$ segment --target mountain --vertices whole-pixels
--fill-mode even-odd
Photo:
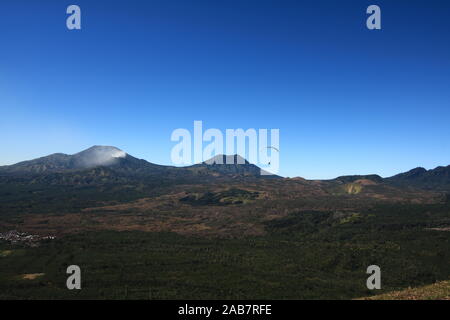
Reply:
[[[362,175],[342,176],[328,181],[337,183],[350,184],[357,183],[361,185],[384,185],[403,189],[406,188],[418,189],[441,192],[450,192],[450,166],[445,167],[440,166],[431,170],[420,167],[415,168],[409,171],[392,176],[393,177],[383,178],[377,175]]]
[[[419,167],[411,170],[407,172],[403,173],[384,179],[388,183],[395,186],[402,187],[411,187],[429,190],[442,191],[450,191],[450,166],[442,167],[444,166],[440,166],[436,168],[429,170]]]
[[[383,201],[387,202],[398,201],[424,203],[436,201],[442,195],[418,189],[392,185],[396,181],[383,179],[376,175],[354,176],[344,176],[331,180],[318,181],[299,179],[285,179],[275,175],[261,175],[261,169],[238,155],[218,155],[205,162],[186,167],[163,166],[136,158],[117,148],[109,146],[94,146],[88,149],[72,155],[56,154],[7,166],[0,167],[0,214],[28,212],[70,212],[111,203],[123,203],[172,194],[174,198],[164,205],[171,210],[178,206],[178,200],[185,199],[182,203],[186,205],[203,206],[207,203],[228,206],[229,204],[246,203],[258,200],[281,202],[289,201],[290,209],[297,210],[301,207],[311,209],[335,207],[346,208],[350,205],[347,201],[355,201],[355,205],[368,205],[375,202]],[[270,210],[277,210],[269,205]]]
[[[190,169],[200,172],[206,172],[211,173],[217,175],[232,175],[251,176],[255,177],[257,176],[261,176],[261,169],[257,166],[248,162],[247,160],[242,157],[238,155],[218,155],[202,163],[191,166]]]
[[[18,163],[13,165],[0,167],[0,182],[6,182],[19,178],[26,183],[30,181],[55,184],[110,182],[119,183],[159,181],[196,182],[206,182],[206,179],[222,179],[281,178],[275,175],[261,175],[261,169],[238,155],[218,155],[204,162],[186,167],[178,167],[159,165],[131,156],[122,150],[112,146],[94,146],[73,155],[58,153],[32,160]],[[436,191],[450,191],[450,166],[427,170],[421,167],[384,179],[377,175],[364,175],[342,176],[328,182],[332,184],[343,185],[352,185],[356,183],[355,187],[386,186],[431,190]],[[304,183],[312,183],[310,180]]]
[[[140,170],[144,169],[151,170],[156,170],[164,166],[159,166],[133,157],[118,148],[109,146],[94,146],[73,155],[58,153],[32,160],[18,163],[13,165],[0,167],[0,173],[7,174],[39,174],[60,173],[80,170],[91,169],[98,167],[107,167],[127,170]]]
[[[95,146],[72,155],[58,153],[32,160],[18,163],[13,165],[0,167],[0,178],[14,178],[31,179],[35,182],[40,182],[56,184],[88,181],[94,183],[99,181],[110,182],[127,182],[132,181],[137,182],[156,177],[162,180],[193,180],[206,177],[215,178],[261,177],[261,169],[255,165],[250,163],[243,158],[237,155],[226,156],[220,155],[202,163],[187,167],[178,167],[158,165],[132,156],[118,148],[110,146]]]

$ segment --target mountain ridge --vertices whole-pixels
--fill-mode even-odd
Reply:
[[[25,179],[30,178],[41,180],[45,176],[51,176],[58,180],[67,180],[61,175],[84,175],[93,176],[97,172],[102,175],[107,175],[111,176],[115,174],[119,177],[140,180],[156,176],[161,179],[192,179],[205,176],[214,178],[229,177],[261,177],[261,169],[238,155],[218,155],[204,162],[184,167],[178,167],[155,164],[143,159],[136,158],[118,148],[110,146],[100,146],[96,145],[72,155],[61,153],[56,153],[30,160],[24,161],[11,165],[0,167],[0,177],[20,177]],[[232,159],[234,163],[227,163],[227,159]],[[221,158],[224,164],[219,164]]]
[[[400,187],[414,187],[429,190],[435,190],[450,191],[450,165],[448,166],[439,166],[433,169],[427,170],[425,168],[419,167],[413,169],[406,172],[395,175],[384,179],[387,182],[393,185]]]
[[[180,178],[189,179],[196,177],[211,177],[215,178],[226,177],[270,177],[283,178],[275,175],[267,176],[261,176],[261,168],[238,155],[217,155],[212,158],[201,163],[183,167],[170,166],[155,164],[143,159],[135,158],[117,147],[96,145],[72,155],[61,153],[56,153],[6,166],[0,166],[0,176],[32,176],[73,174],[77,172],[81,174],[95,175],[95,169],[104,168],[111,175],[145,178],[151,176],[160,176],[161,178],[176,179]],[[387,178],[383,178],[376,174],[364,175],[353,175],[341,176],[323,181],[347,184],[362,181],[369,181],[376,184],[386,184],[403,188],[414,188],[447,192],[450,191],[450,165],[448,166],[439,166],[434,169],[426,170],[425,168],[419,167],[410,170]],[[317,181],[309,180],[304,181]]]

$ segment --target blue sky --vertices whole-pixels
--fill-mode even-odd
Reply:
[[[373,173],[388,176],[419,166],[429,168],[450,164],[450,3],[444,0],[336,1],[196,0],[132,1],[66,1],[4,0],[0,5],[0,166],[57,152],[74,153],[93,145],[114,145],[135,156],[159,164],[171,164],[170,152],[175,143],[170,141],[172,130],[179,128],[193,129],[193,120],[202,120],[205,128],[233,129],[238,128],[280,128],[280,175],[312,178],[332,178],[340,175]],[[66,8],[71,4],[80,5],[82,12],[82,30],[70,31],[66,28]],[[382,12],[382,30],[371,31],[366,28],[366,8],[372,4],[380,5]]]

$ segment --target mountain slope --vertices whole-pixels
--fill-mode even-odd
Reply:
[[[141,182],[156,177],[161,180],[169,181],[206,182],[205,178],[210,179],[282,178],[275,175],[261,175],[261,168],[236,155],[218,155],[205,162],[187,167],[180,167],[166,166],[154,164],[142,159],[138,159],[115,147],[109,146],[94,146],[73,155],[58,153],[32,160],[18,163],[13,165],[0,167],[0,182],[10,181],[19,178],[25,182],[31,180],[35,182],[53,182],[52,184],[86,181],[93,183],[97,181],[110,182],[121,182],[128,181]],[[405,188],[422,189],[436,191],[450,191],[450,166],[429,170],[418,168],[384,179],[377,175],[366,175],[342,176],[322,183],[334,186],[346,186],[352,189],[346,193],[359,193],[359,189],[378,189],[388,186],[398,188]],[[305,184],[314,182],[305,180]]]
[[[70,155],[59,153],[27,161],[20,162],[13,165],[0,167],[0,172],[5,173],[43,173],[60,172],[70,170],[93,168],[93,167],[101,165],[109,165],[114,163],[118,158],[127,156],[124,152],[119,149],[113,147],[95,146],[76,154]]]
[[[365,298],[362,298],[362,300],[450,300],[450,281],[442,281],[434,284],[422,287],[414,288],[409,288],[404,290],[387,293]]]
[[[231,156],[220,155],[202,163],[188,167],[178,167],[158,165],[134,157],[115,147],[107,146],[94,146],[73,155],[61,154],[55,154],[28,161],[21,162],[13,165],[0,167],[0,182],[10,182],[20,178],[24,182],[29,181],[54,184],[63,183],[63,184],[106,183],[145,182],[156,177],[159,181],[183,181],[194,182],[199,179],[212,178],[219,178],[226,179],[240,177],[261,177],[261,169],[237,155]]]
[[[279,177],[274,175],[262,176],[261,171],[262,169],[255,165],[250,163],[245,159],[238,155],[218,155],[200,164],[194,165],[188,168],[195,172],[212,174],[216,176],[223,175],[237,175],[249,177]]]
[[[441,166],[434,169],[429,170],[419,167],[411,170],[407,172],[396,175],[385,179],[386,182],[395,186],[404,187],[411,187],[429,190],[442,191],[450,191],[450,166],[445,167]]]

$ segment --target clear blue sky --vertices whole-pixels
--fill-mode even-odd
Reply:
[[[419,166],[430,168],[450,163],[450,2],[443,0],[335,1],[198,0],[124,1],[5,0],[0,2],[0,164],[9,164],[57,152],[74,153],[96,144],[117,146],[132,155],[159,164],[170,164],[170,152],[175,143],[170,141],[171,132],[178,127],[192,130],[194,120],[202,120],[206,128],[280,128],[280,175],[313,178],[332,178],[339,175],[374,173],[387,176]],[[80,5],[82,12],[82,31],[69,31],[66,27],[66,7],[71,4]],[[369,31],[365,26],[367,6],[378,4],[382,10],[382,31]]]

